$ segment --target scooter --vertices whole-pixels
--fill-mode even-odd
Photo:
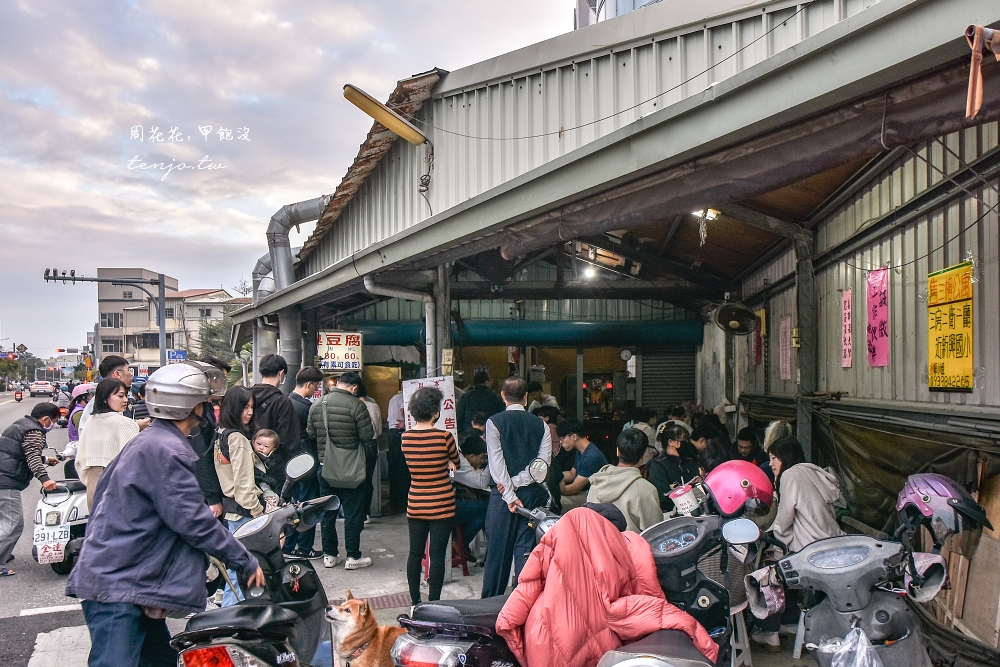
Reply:
[[[55,573],[62,575],[69,574],[82,547],[89,517],[89,509],[85,484],[78,480],[67,480],[57,483],[56,489],[52,491],[42,490],[42,496],[37,503],[34,522],[32,556],[39,564],[49,564]]]
[[[907,605],[906,596],[917,602],[930,601],[948,580],[944,560],[936,555],[947,536],[968,532],[967,544],[976,544],[983,526],[992,527],[983,510],[962,487],[942,475],[911,475],[898,498],[897,507],[902,523],[893,540],[880,540],[863,535],[848,535],[820,540],[778,561],[776,565],[748,576],[746,580],[752,608],[758,617],[767,606],[760,583],[769,580],[768,586],[781,586],[804,591],[803,644],[820,667],[830,667],[836,652],[853,629],[858,628],[864,633],[884,667],[932,667],[925,647],[919,621]],[[934,554],[914,553],[911,543],[920,525],[927,525],[934,541]]]
[[[335,495],[299,503],[288,503],[272,512],[250,520],[233,534],[256,558],[265,575],[265,586],[248,588],[245,577],[231,583],[234,590],[245,592],[244,600],[233,606],[208,610],[190,617],[184,631],[173,638],[170,645],[180,653],[178,665],[189,667],[208,665],[215,667],[296,667],[307,664],[300,657],[313,658],[326,626],[325,613],[329,599],[309,559],[288,557],[282,551],[283,535],[288,528],[304,531],[319,523],[325,512],[338,510],[341,502]],[[313,472],[316,461],[306,453],[290,459],[286,467],[287,479],[281,494],[283,500],[288,498],[292,484]],[[222,564],[215,561],[210,591],[228,577]]]
[[[14,400],[19,403],[23,400],[23,394],[21,390],[18,390],[14,392]]]
[[[744,546],[755,542],[761,535],[751,520],[709,514],[708,506],[701,508],[699,503],[687,506],[693,515],[681,515],[651,527],[642,533],[652,549],[661,586],[668,601],[689,613],[706,628],[721,649],[717,665],[729,664],[731,628],[729,617],[729,595],[726,587],[706,577],[699,569],[699,562],[715,551],[727,552],[727,543]],[[390,654],[396,667],[414,667],[434,664],[443,667],[468,666],[517,665],[516,660],[503,639],[496,634],[495,621],[507,600],[507,595],[478,600],[448,600],[417,605],[410,615],[401,615],[397,621],[409,632],[396,640]],[[604,667],[625,663],[631,666],[648,665],[683,665],[687,667],[714,667],[695,646],[686,633],[674,630],[662,630],[605,654],[598,665]],[[541,509],[519,511],[542,537],[558,520],[558,516]],[[714,504],[716,513],[720,504],[700,480],[695,482],[702,498]],[[532,478],[543,485],[547,475],[531,469]],[[762,490],[759,495],[769,503],[772,491]],[[742,507],[730,514],[742,513]]]

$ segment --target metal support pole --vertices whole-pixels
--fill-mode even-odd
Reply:
[[[166,364],[166,337],[165,314],[165,275],[161,273],[158,276],[158,310],[157,314],[159,333],[159,362],[162,369]]]
[[[584,367],[584,352],[583,348],[577,348],[576,379],[576,407],[577,413],[576,417],[578,421],[583,421],[584,401],[583,379]]]
[[[797,310],[800,345],[798,352],[799,380],[797,388],[796,414],[797,436],[802,446],[807,461],[814,461],[813,440],[813,419],[811,398],[818,388],[817,365],[817,314],[814,267],[812,257],[813,243],[809,241],[797,241],[795,245],[796,255],[796,288]]]

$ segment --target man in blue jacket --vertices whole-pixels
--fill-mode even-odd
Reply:
[[[68,580],[66,594],[80,599],[92,641],[88,667],[176,666],[177,654],[169,645],[170,635],[164,619],[167,615],[180,616],[205,610],[207,553],[242,573],[250,586],[262,586],[265,578],[255,558],[220,524],[206,504],[195,474],[197,456],[186,439],[197,426],[205,426],[204,402],[225,392],[225,375],[208,365],[191,362],[167,366],[152,373],[147,384],[147,405],[154,423],[128,443],[101,475],[79,559]]]

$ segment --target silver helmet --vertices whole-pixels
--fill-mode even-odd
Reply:
[[[191,361],[166,366],[158,369],[150,375],[146,385],[146,403],[151,417],[177,421],[187,418],[197,404],[225,395],[227,384],[225,373],[213,366],[200,362]]]

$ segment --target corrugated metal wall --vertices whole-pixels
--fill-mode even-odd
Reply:
[[[796,16],[799,4],[782,0],[699,21],[697,25],[668,29],[631,43],[611,45],[598,51],[589,43],[578,57],[555,63],[539,63],[538,69],[483,82],[473,88],[436,94],[416,116],[434,142],[436,157],[433,183],[428,194],[436,213],[447,209],[639,119],[647,114],[702,91],[712,83],[724,80],[874,4],[878,0],[815,0]],[[301,275],[311,275],[430,216],[415,187],[423,168],[424,150],[398,140],[340,217],[319,248],[305,261]],[[773,28],[773,32],[754,44],[750,44]],[[612,20],[634,20],[634,14]],[[433,130],[433,126],[464,136]]]
[[[696,367],[695,362],[696,354],[694,348],[644,349],[642,353],[642,406],[657,411],[662,417],[671,407],[696,398]]]
[[[794,247],[792,246],[772,262],[751,274],[744,279],[741,286],[743,297],[745,299],[760,292],[764,289],[765,284],[772,286],[785,277],[794,273],[796,264]]]

